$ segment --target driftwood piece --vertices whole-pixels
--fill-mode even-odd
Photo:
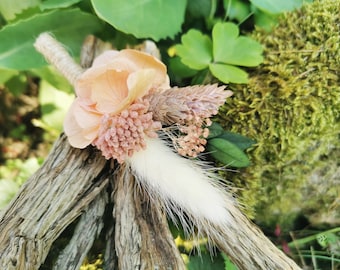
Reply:
[[[68,269],[69,270],[78,270],[93,245],[96,238],[98,238],[100,233],[104,226],[104,214],[106,206],[108,202],[108,192],[104,189],[89,205],[85,211],[81,216],[79,221],[77,224],[71,239],[66,247],[62,251],[58,258],[54,264],[52,270]]]
[[[128,169],[122,168],[113,176],[113,172],[109,164],[98,152],[91,149],[81,150],[72,148],[63,134],[56,143],[42,167],[28,180],[8,207],[2,213],[0,217],[0,270],[28,269],[32,270],[39,269],[47,256],[53,243],[63,231],[76,219],[82,215],[79,222],[69,243],[61,253],[53,269],[65,270],[77,269],[103,226],[102,216],[109,193],[108,187],[111,177],[114,191],[112,195],[116,204],[113,218],[109,222],[113,223],[106,227],[107,246],[105,253],[106,263],[106,269],[184,269],[184,264],[167,227],[166,218],[159,205],[150,205],[139,191]],[[118,228],[114,231],[114,221]],[[87,228],[81,231],[87,223]],[[131,224],[133,229],[129,231]],[[116,251],[119,257],[117,260]]]
[[[4,270],[21,269],[39,269],[49,252],[51,246],[62,232],[66,228],[78,217],[82,215],[69,244],[60,255],[53,269],[76,269],[82,261],[94,239],[103,226],[102,221],[103,209],[110,194],[114,205],[113,217],[106,229],[105,269],[117,269],[121,270],[138,269],[185,269],[181,256],[175,246],[167,225],[166,218],[160,203],[156,201],[150,202],[149,198],[135,182],[128,168],[122,167],[114,174],[108,162],[97,152],[89,148],[85,150],[79,150],[70,147],[65,136],[61,136],[43,165],[24,185],[16,197],[0,216],[0,269]],[[240,269],[300,269],[292,260],[287,257],[270,242],[257,227],[248,221],[237,208],[234,209],[235,225],[213,239],[217,246],[231,258]],[[110,183],[114,186],[111,195],[108,187]],[[79,233],[82,229],[87,223],[89,228]]]
[[[69,224],[73,222],[81,214],[103,189],[107,187],[109,180],[104,169],[106,162],[99,153],[71,148],[67,142],[64,135],[56,143],[50,154],[41,168],[24,184],[16,197],[4,211],[0,219],[0,269],[38,269],[46,257],[52,244]]]
[[[151,203],[147,194],[143,194],[142,190],[136,186],[134,179],[127,167],[123,166],[119,171],[116,180],[116,190],[114,193],[114,215],[116,218],[116,231],[115,238],[119,269],[168,270],[182,270],[186,269],[182,259],[176,247],[168,227],[166,216],[159,202],[154,200]]]
[[[229,209],[234,219],[233,222],[233,226],[230,226],[227,231],[220,230],[220,234],[213,236],[213,241],[221,251],[228,255],[236,266],[243,270],[258,269],[292,270],[297,270],[301,269],[297,264],[274,245],[263,233],[260,229],[243,215],[238,208]]]

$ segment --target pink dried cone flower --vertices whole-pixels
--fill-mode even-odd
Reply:
[[[158,137],[155,131],[161,129],[161,123],[153,121],[151,112],[148,113],[148,102],[145,100],[141,100],[135,102],[116,116],[112,116],[105,114],[102,118],[97,138],[93,142],[92,144],[102,151],[103,156],[107,159],[113,158],[122,164],[127,157],[131,157],[134,152],[146,148],[145,135],[152,138]]]

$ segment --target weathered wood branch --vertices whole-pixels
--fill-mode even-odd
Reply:
[[[107,240],[105,255],[105,260],[106,269],[185,269],[183,262],[168,229],[166,218],[161,206],[157,203],[153,204],[148,203],[148,199],[136,185],[128,168],[123,167],[114,174],[108,162],[98,152],[91,149],[82,150],[71,148],[63,134],[55,144],[49,156],[43,165],[23,186],[16,197],[0,216],[0,269],[4,270],[21,269],[39,269],[47,256],[52,245],[67,227],[80,216],[81,217],[68,244],[60,254],[52,268],[61,270],[78,269],[94,240],[103,228],[103,214],[110,194],[107,188],[111,182],[113,190],[112,197],[115,204],[115,210],[105,233]]]
[[[297,264],[274,245],[263,233],[260,229],[243,215],[237,207],[233,209],[229,209],[234,219],[233,222],[233,226],[228,227],[228,230],[223,230],[221,229],[219,234],[213,236],[213,241],[221,251],[228,255],[232,259],[233,263],[239,267],[239,269],[249,270],[264,269],[287,270],[302,270]]]
[[[38,269],[46,257],[52,244],[69,224],[82,214],[91,202],[96,198],[98,194],[106,188],[109,182],[107,178],[106,162],[99,153],[91,151],[83,151],[70,147],[64,135],[54,145],[50,154],[41,168],[24,184],[16,197],[4,211],[0,219],[0,269]]]
[[[174,242],[171,234],[169,230],[167,220],[161,204],[157,201],[150,201],[147,195],[136,185],[133,177],[127,167],[123,166],[119,171],[116,179],[116,190],[114,193],[114,215],[116,218],[116,231],[115,238],[119,269],[168,270],[182,270],[186,269],[182,259]]]

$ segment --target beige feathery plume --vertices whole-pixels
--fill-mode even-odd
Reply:
[[[159,92],[154,92],[146,97],[150,103],[149,111],[153,112],[153,119],[161,122],[166,125],[170,125],[175,123],[182,124],[192,122],[193,118],[208,118],[217,113],[219,107],[225,103],[227,97],[230,97],[233,93],[229,90],[225,90],[225,86],[219,86],[216,84],[211,85],[200,85],[184,87],[183,88],[175,87]]]

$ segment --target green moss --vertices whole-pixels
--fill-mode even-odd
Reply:
[[[246,205],[249,215],[256,218],[259,222],[280,222],[300,212],[314,214],[318,211],[326,211],[325,206],[318,205],[319,199],[310,202],[306,202],[318,194],[314,193],[312,197],[305,194],[310,182],[317,176],[327,196],[323,202],[327,205],[336,200],[336,196],[333,185],[340,177],[327,177],[327,171],[336,169],[340,163],[332,158],[339,157],[340,149],[339,137],[340,131],[340,38],[339,33],[340,15],[340,6],[338,0],[324,0],[305,5],[301,10],[286,14],[277,27],[271,34],[256,30],[253,37],[265,46],[265,61],[260,67],[252,71],[248,85],[230,85],[235,95],[220,111],[218,121],[226,128],[240,133],[256,140],[257,144],[250,153],[252,166],[233,176],[234,183],[242,188],[240,192],[241,201]],[[313,212],[309,205],[318,206]]]

